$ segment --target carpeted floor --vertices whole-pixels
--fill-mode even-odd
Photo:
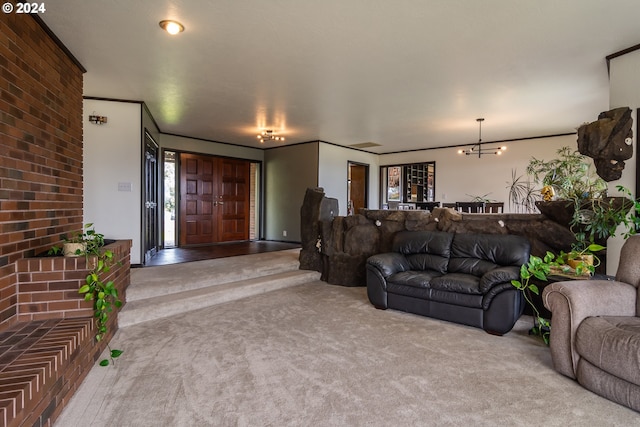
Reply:
[[[515,330],[503,337],[492,336],[481,330],[391,310],[377,311],[368,302],[365,288],[347,288],[314,282],[119,330],[111,346],[125,350],[115,367],[95,367],[58,420],[56,426],[449,426],[627,426],[640,424],[640,415],[594,394],[552,370],[548,348],[526,334],[530,324],[521,319]]]

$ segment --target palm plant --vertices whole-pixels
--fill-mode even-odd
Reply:
[[[511,169],[511,180],[506,188],[509,190],[509,210],[518,213],[532,213],[536,211],[536,207],[535,202],[541,199],[540,191],[536,189],[531,181],[527,180],[525,181],[522,175],[518,176],[516,169]]]

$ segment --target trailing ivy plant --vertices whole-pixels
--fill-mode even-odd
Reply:
[[[85,301],[93,301],[94,315],[96,327],[95,340],[101,342],[108,332],[108,326],[109,314],[113,312],[114,307],[118,308],[123,305],[118,296],[118,292],[113,281],[104,282],[102,276],[109,272],[114,262],[114,255],[112,251],[102,249],[105,244],[104,235],[96,232],[92,223],[84,224],[82,232],[77,233],[70,238],[62,237],[65,242],[83,243],[85,248],[84,253],[89,272],[86,277],[85,284],[80,287],[78,291],[84,297]],[[100,366],[107,366],[111,363],[116,363],[114,359],[119,357],[123,352],[122,350],[112,349],[107,342],[107,347],[109,351],[109,358],[99,361]],[[49,253],[59,253],[59,249],[54,247]],[[75,255],[82,255],[80,252]]]
[[[543,258],[531,255],[528,263],[521,266],[520,273],[521,280],[512,280],[511,284],[522,292],[526,302],[532,307],[534,315],[534,326],[530,333],[541,337],[545,344],[549,345],[550,327],[550,321],[542,317],[538,309],[529,296],[529,292],[539,295],[539,289],[535,284],[530,282],[534,277],[542,281],[547,281],[547,276],[550,274],[551,266],[556,264],[555,259],[555,255],[548,251]]]
[[[95,258],[90,259],[87,250],[87,263],[92,262],[95,264],[86,277],[86,283],[77,291],[81,294],[84,294],[85,301],[93,301],[94,309],[94,314],[97,331],[95,335],[96,341],[100,342],[108,332],[108,326],[109,314],[113,312],[113,307],[119,308],[122,304],[118,297],[118,292],[113,281],[103,282],[100,275],[108,272],[113,261],[113,253],[109,250],[100,251],[99,248],[96,248]],[[123,352],[122,350],[112,349],[108,343],[109,359],[103,359],[98,363],[103,367],[115,362],[114,359],[120,356]]]
[[[632,235],[640,232],[640,198],[635,198],[629,189],[619,184],[616,189],[630,200],[631,204],[630,208],[624,216],[621,223],[624,226],[625,230],[622,234],[623,238],[626,239]]]

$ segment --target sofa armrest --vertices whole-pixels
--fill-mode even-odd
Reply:
[[[588,317],[597,316],[636,316],[636,308],[637,288],[623,282],[602,280],[576,280],[552,283],[543,290],[542,297],[544,306],[552,312],[550,342],[550,347],[554,368],[559,372],[569,377],[574,378],[579,357],[574,342],[576,330],[582,321]]]
[[[520,268],[513,266],[504,266],[495,268],[487,272],[480,278],[479,289],[484,295],[493,287],[502,283],[507,283],[512,286],[510,281],[520,279]]]
[[[388,252],[390,253],[377,254],[370,257],[366,260],[368,265],[376,268],[385,279],[391,275],[396,273],[410,270],[409,262],[403,254],[394,252]]]

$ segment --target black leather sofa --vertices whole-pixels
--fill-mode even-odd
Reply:
[[[366,277],[368,298],[375,307],[381,309],[390,308],[481,328],[490,334],[502,335],[510,331],[524,309],[524,302],[521,292],[512,286],[511,280],[519,279],[520,266],[528,262],[530,251],[529,241],[524,237],[511,235],[461,234],[433,231],[403,231],[396,234],[393,241],[392,252],[371,256],[366,262]]]

